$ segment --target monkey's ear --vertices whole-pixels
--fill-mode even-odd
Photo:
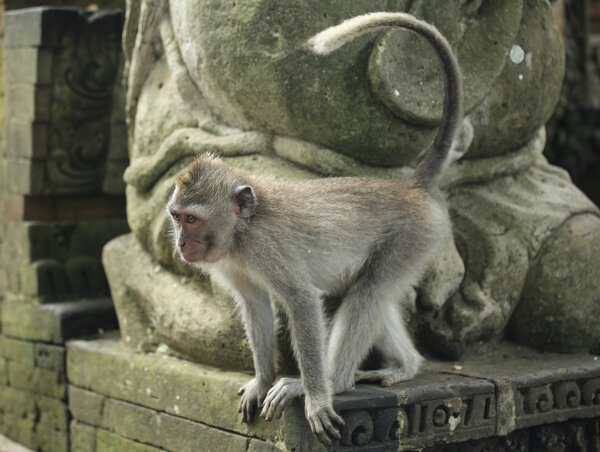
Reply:
[[[237,186],[232,197],[233,202],[234,206],[234,211],[235,215],[241,218],[247,218],[251,217],[254,213],[256,208],[256,197],[254,191],[252,187],[247,185]]]

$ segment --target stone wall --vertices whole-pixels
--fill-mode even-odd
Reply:
[[[121,174],[127,164],[126,135],[119,99],[120,36],[123,19],[122,12],[86,12],[64,9],[31,8],[6,12],[3,19],[3,70],[4,114],[3,145],[0,154],[0,313],[0,432],[30,448],[46,451],[69,451],[67,391],[65,364],[65,341],[70,338],[116,328],[117,324],[100,258],[102,247],[106,241],[127,231]]]

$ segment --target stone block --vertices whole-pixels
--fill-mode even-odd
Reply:
[[[106,331],[116,329],[118,325],[111,298],[97,298],[99,299],[83,300],[37,305],[23,303],[5,302],[1,306],[3,313],[3,334],[23,339],[61,344],[67,339],[85,335],[96,334],[100,329]]]
[[[125,451],[130,452],[159,452],[164,450],[149,445],[136,442],[119,436],[115,434],[99,428],[96,432],[96,452],[121,452]]]
[[[72,451],[83,452],[96,452],[96,429],[92,427],[77,421],[78,420],[72,420],[70,426],[70,447]]]
[[[9,382],[12,387],[38,394],[42,394],[59,399],[66,399],[66,382],[64,372],[55,372],[50,370],[32,367],[18,362],[9,362],[8,370],[9,372]]]
[[[69,385],[69,409],[75,419],[86,424],[106,429],[122,437],[179,452],[198,450],[198,438],[202,438],[202,442],[204,450],[215,450],[246,451],[248,437],[231,433],[182,418],[153,410],[142,406],[118,400],[107,398],[99,394]]]
[[[35,355],[34,349],[35,345],[29,341],[25,341],[7,337],[6,335],[0,335],[0,356],[8,360],[9,360],[26,364],[30,366],[35,366],[34,354]]]
[[[108,397],[125,401],[225,430],[249,436],[254,436],[275,443],[282,439],[282,423],[268,423],[260,419],[251,425],[243,424],[237,411],[239,400],[236,392],[240,386],[249,381],[250,376],[239,373],[223,371],[158,354],[141,354],[133,352],[122,344],[116,337],[107,338],[95,341],[70,341],[67,345],[67,373],[70,384],[101,394]]]
[[[51,87],[38,86],[22,83],[14,83],[8,85],[5,92],[5,114],[9,124],[13,125],[16,120],[20,123],[30,123],[32,129],[50,121],[50,107],[52,95]],[[15,137],[11,135],[11,149],[8,151],[13,155],[28,157],[19,146],[21,146],[13,141]]]
[[[8,383],[8,379],[7,362],[5,358],[0,357],[0,385],[7,385]]]
[[[51,47],[58,44],[58,18],[67,15],[71,16],[78,15],[77,12],[65,10],[63,15],[60,10],[41,7],[36,7],[7,11],[4,16],[4,28],[5,32],[4,41],[5,48]]]
[[[67,439],[68,413],[66,404],[56,399],[19,390],[12,387],[0,387],[0,430],[14,439],[32,448],[47,451],[67,451]]]
[[[7,117],[6,122],[6,151],[7,155],[15,160],[19,161],[23,159],[28,160],[42,160],[47,157],[48,147],[48,124],[44,122],[33,122],[31,118],[15,117]],[[33,189],[34,187],[38,192],[30,191],[20,191],[17,193],[36,194],[43,194],[39,191],[45,187],[45,180],[38,181],[30,181],[27,185]],[[20,168],[21,172],[15,176],[21,178],[28,176],[38,176],[41,170],[38,170],[35,174],[31,171],[27,174],[23,174],[25,165],[15,166],[15,168]],[[21,109],[20,103],[17,105],[11,104],[11,109]],[[39,166],[45,167],[44,162],[37,162]],[[20,186],[26,186],[22,181]]]
[[[41,368],[50,370],[56,372],[65,372],[65,349],[63,346],[59,346],[42,343],[34,343],[34,352],[35,366]]]
[[[6,159],[6,186],[9,192],[20,194],[45,194],[47,190],[45,184],[45,166],[43,162],[24,158],[11,158]]]
[[[255,439],[250,439],[248,447],[247,452],[275,452],[288,450],[284,447],[279,447],[270,443],[269,443]]]
[[[162,429],[160,414],[157,411],[133,404],[113,399],[107,399],[104,412],[103,422],[102,426],[122,437],[152,445],[159,446],[164,443],[164,433]]]
[[[70,384],[68,391],[69,409],[74,419],[90,425],[101,427],[106,427],[103,417],[105,407],[107,402],[107,398],[97,393],[85,390],[77,387]]]
[[[2,417],[2,423],[0,426],[0,432],[15,441],[29,448],[33,449],[37,449],[37,441],[35,433],[35,423],[33,419],[27,418],[22,418],[6,413]]]
[[[249,439],[247,437],[218,429],[209,427],[205,425],[167,414],[161,412],[160,417],[162,429],[161,430],[161,446],[166,449],[179,452],[196,452],[200,446],[205,450],[225,450],[233,452],[246,452]]]
[[[16,84],[24,84],[32,86],[42,86],[52,84],[52,54],[49,49],[30,47],[22,48],[4,48],[4,80],[5,86],[10,86]]]

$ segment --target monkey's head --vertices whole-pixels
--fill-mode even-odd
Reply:
[[[201,262],[213,263],[230,252],[235,241],[236,234],[239,230],[255,212],[257,203],[253,188],[218,158],[211,154],[204,154],[194,160],[176,181],[176,185],[167,205],[167,211],[173,223],[175,246],[182,259],[190,263]]]

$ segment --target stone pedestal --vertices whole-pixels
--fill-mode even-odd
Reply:
[[[330,449],[339,451],[362,450],[370,451],[405,450],[448,451],[522,451],[563,450],[575,447],[579,450],[597,450],[599,434],[600,398],[600,362],[595,356],[542,354],[497,343],[494,353],[482,350],[483,357],[466,359],[459,364],[450,362],[431,362],[414,380],[386,388],[373,385],[359,385],[353,390],[335,397],[334,406],[346,422],[341,439]],[[116,336],[94,341],[72,341],[67,344],[67,368],[72,450],[85,452],[99,450],[180,451],[216,450],[251,451],[316,451],[325,449],[313,436],[304,417],[302,401],[298,400],[287,407],[281,420],[269,422],[260,419],[251,425],[243,424],[237,410],[236,390],[250,379],[252,375],[195,364],[159,353],[140,354],[133,352]]]

